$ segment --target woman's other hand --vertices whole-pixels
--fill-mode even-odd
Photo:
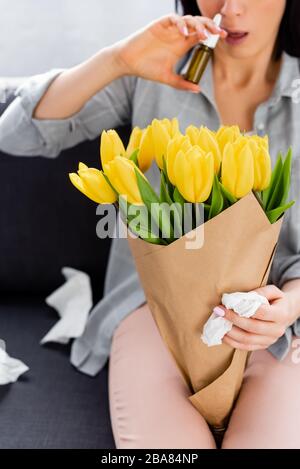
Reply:
[[[222,342],[228,344],[235,348],[251,351],[267,348],[277,341],[285,332],[286,328],[292,324],[296,319],[295,310],[290,292],[285,292],[281,290],[274,285],[269,285],[253,290],[260,294],[268,299],[270,305],[262,305],[251,318],[247,318],[241,317],[233,311],[224,307],[223,305],[218,305],[225,313],[224,317],[233,323],[232,330],[225,334]]]
[[[188,51],[200,41],[206,39],[206,30],[214,34],[220,34],[221,39],[227,36],[226,31],[217,27],[214,23],[212,19],[200,16],[169,14],[158,19],[152,22],[142,29],[120,41],[115,44],[116,57],[125,74],[134,75],[146,79],[160,82],[169,85],[178,89],[198,92],[200,88],[197,84],[193,84],[174,72],[174,67],[180,58],[185,55]]]

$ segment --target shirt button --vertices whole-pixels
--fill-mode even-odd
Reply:
[[[257,127],[259,131],[260,130],[264,130],[265,126],[263,123],[259,123]]]

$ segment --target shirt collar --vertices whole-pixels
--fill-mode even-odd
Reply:
[[[295,92],[295,87],[299,86],[299,82],[294,80],[300,80],[300,59],[290,55],[287,52],[283,51],[282,56],[282,61],[279,75],[271,96],[269,101],[277,101],[281,96],[292,97]],[[208,64],[204,72],[200,82],[201,92],[211,103],[215,104],[213,85],[213,79],[212,60],[209,60]],[[187,67],[190,57],[193,52],[194,48],[180,61],[178,68],[178,73],[183,73]]]
[[[282,97],[280,96],[292,97],[295,92],[295,80],[299,80],[300,76],[300,62],[299,58],[290,55],[284,51],[283,54],[281,67],[277,81],[273,91],[273,96],[276,98]]]

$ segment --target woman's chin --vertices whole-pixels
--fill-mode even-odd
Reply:
[[[220,48],[219,50],[221,54],[226,54],[228,57],[236,59],[249,59],[254,56],[258,53],[258,49],[254,50],[254,49],[244,45],[236,46],[232,46],[229,44],[224,44],[226,43],[222,44],[222,51]]]

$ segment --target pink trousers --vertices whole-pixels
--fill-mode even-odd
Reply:
[[[114,333],[109,364],[109,397],[110,413],[115,444],[118,449],[160,448],[171,449],[216,449],[215,439],[202,416],[193,406],[188,399],[190,392],[181,375],[174,360],[162,339],[146,303],[123,319]],[[295,360],[295,348],[287,356],[281,363],[266,350],[252,351],[244,376],[242,388],[237,400],[224,436],[221,448],[274,448],[300,448],[300,360]]]

